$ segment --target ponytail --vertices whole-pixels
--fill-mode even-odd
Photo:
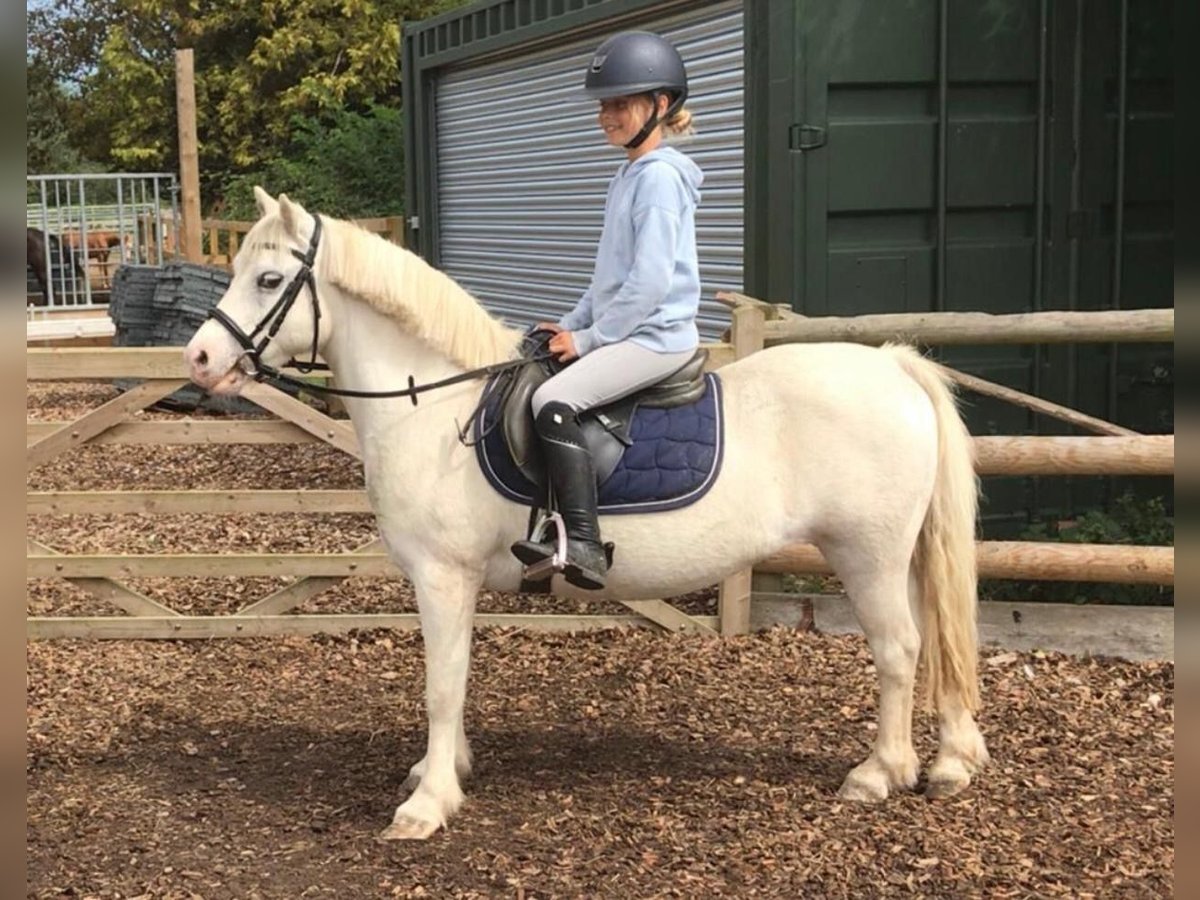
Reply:
[[[671,115],[663,124],[666,131],[672,136],[681,136],[694,134],[693,119],[692,113],[684,106]]]

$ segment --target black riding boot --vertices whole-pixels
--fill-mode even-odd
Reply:
[[[594,466],[575,412],[565,404],[552,401],[542,408],[534,424],[540,438],[548,475],[567,533],[567,563],[562,573],[568,582],[580,588],[594,590],[604,588],[607,559],[600,537],[597,512],[597,485]],[[555,548],[551,542],[539,543],[527,540],[515,543],[511,549],[515,556],[527,566],[552,557]]]

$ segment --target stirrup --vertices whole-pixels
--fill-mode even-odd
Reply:
[[[537,563],[524,567],[523,576],[526,580],[535,582],[550,578],[553,574],[562,572],[567,562],[567,537],[565,524],[560,512],[554,511],[542,514],[530,534],[529,540],[535,543],[542,543],[547,528],[551,525],[555,526],[556,534],[555,549],[551,556]]]

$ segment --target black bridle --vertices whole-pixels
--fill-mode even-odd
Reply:
[[[322,218],[317,214],[307,250],[303,252],[290,248],[290,253],[302,263],[301,267],[277,300],[248,335],[235,320],[218,307],[213,307],[207,315],[225,328],[244,350],[243,357],[249,359],[255,367],[251,376],[260,381],[286,376],[262,361],[262,354],[270,342],[276,335],[303,288],[308,286],[311,299],[314,323],[310,362],[305,364],[291,360],[287,365],[295,364],[302,371],[310,371],[323,367],[316,361],[319,334],[320,312],[313,269],[322,229]],[[261,334],[261,338],[255,344],[255,338]]]
[[[418,394],[470,380],[490,377],[495,374],[551,358],[551,354],[519,358],[467,371],[438,381],[417,385],[412,375],[408,376],[408,387],[389,391],[365,391],[331,387],[310,383],[285,374],[262,361],[262,353],[276,335],[303,288],[307,285],[312,304],[313,330],[310,361],[306,362],[290,359],[284,365],[305,372],[328,370],[328,366],[317,362],[320,320],[320,308],[313,270],[322,229],[321,215],[313,215],[314,227],[307,249],[303,252],[290,248],[291,254],[303,264],[278,299],[248,335],[235,320],[217,307],[210,309],[208,316],[220,323],[243,348],[242,357],[249,359],[255,370],[248,373],[255,381],[273,383],[335,396],[375,399],[409,397],[416,407]]]

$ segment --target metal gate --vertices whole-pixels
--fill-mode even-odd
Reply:
[[[598,134],[594,104],[582,94],[582,77],[598,38],[592,36],[536,53],[525,53],[447,73],[439,80],[436,99],[439,265],[491,309],[516,326],[558,317],[573,305],[589,284],[602,222],[606,187],[622,158]],[[663,34],[678,46],[689,70],[690,94],[688,105],[696,117],[697,136],[678,147],[696,161],[706,174],[696,221],[703,296],[700,320],[702,334],[711,338],[728,325],[728,313],[711,299],[716,290],[742,290],[743,208],[743,3],[724,2],[682,15],[637,25]]]
[[[107,304],[115,270],[123,263],[161,265],[177,256],[177,235],[179,231],[178,186],[176,175],[168,173],[107,173],[99,174],[60,174],[27,176],[27,306],[34,308],[93,308]]]

